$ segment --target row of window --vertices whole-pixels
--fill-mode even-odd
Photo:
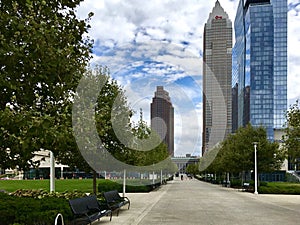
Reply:
[[[251,117],[251,121],[252,125],[262,125],[262,124],[266,126],[271,125],[273,125],[273,119],[270,119],[262,118],[260,114],[256,114],[258,115],[252,115]]]
[[[279,86],[286,86],[287,82],[286,80],[279,80],[275,82],[274,81],[274,85]],[[280,92],[280,94],[284,94],[287,92],[285,91],[280,90],[279,94]]]

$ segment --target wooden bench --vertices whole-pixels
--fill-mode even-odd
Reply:
[[[86,224],[91,224],[93,221],[98,220],[102,217],[110,215],[110,222],[112,218],[112,211],[109,209],[105,209],[104,206],[100,205],[95,195],[90,195],[92,196],[83,197],[69,200],[69,204],[71,208],[74,217],[73,224],[81,224],[79,225]]]
[[[113,191],[104,192],[103,195],[107,204],[107,205],[111,211],[117,211],[117,216],[118,216],[120,208],[125,205],[128,204],[128,210],[130,207],[130,200],[126,197],[121,197],[118,192],[117,190],[111,190]]]

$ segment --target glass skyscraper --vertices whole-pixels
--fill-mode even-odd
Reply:
[[[285,118],[282,112],[287,110],[287,0],[271,0],[271,4],[273,5],[274,23],[274,129],[281,129],[285,121]]]
[[[240,0],[235,20],[235,32],[236,42],[234,46],[234,53],[233,62],[235,65],[233,75],[234,79],[239,85],[233,84],[238,90],[238,94],[237,98],[238,106],[237,110],[238,116],[232,117],[237,119],[238,126],[245,126],[248,122],[255,126],[264,126],[267,131],[268,139],[274,140],[274,130],[283,128],[287,106],[287,0]]]

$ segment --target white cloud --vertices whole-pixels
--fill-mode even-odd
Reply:
[[[289,3],[295,5],[296,7],[290,10],[288,14],[288,59],[289,57],[288,64],[288,96],[289,104],[294,104],[296,99],[300,99],[300,93],[299,89],[300,83],[300,63],[299,65],[300,59],[300,30],[299,26],[300,22],[300,15],[297,14],[300,10],[300,2],[298,1],[289,1]],[[298,3],[298,7],[297,5],[296,3]]]
[[[92,28],[88,34],[95,40],[94,57],[91,62],[108,66],[112,74],[125,89],[137,112],[143,107],[145,119],[149,121],[149,116],[150,103],[157,85],[164,85],[165,89],[169,88],[170,96],[180,118],[186,122],[186,129],[182,130],[183,123],[176,122],[176,154],[192,153],[193,145],[197,146],[199,153],[201,140],[191,138],[194,134],[201,135],[202,129],[195,129],[202,126],[202,117],[197,117],[199,122],[196,128],[189,111],[196,111],[197,115],[202,114],[202,107],[199,101],[202,97],[201,75],[202,71],[201,58],[203,43],[202,39],[204,26],[216,1],[198,0],[153,0],[149,1],[133,0],[105,0],[99,1],[85,0],[78,9],[78,15],[84,19],[91,10],[95,14],[91,21]],[[300,63],[300,29],[299,0],[288,0],[289,7],[288,22],[288,53],[289,57],[288,92],[288,98],[290,103],[294,102],[296,98],[300,98]],[[239,0],[219,0],[222,6],[228,14],[233,24]],[[183,100],[194,101],[194,105],[189,105],[184,111],[181,104]],[[190,88],[186,83],[189,78],[193,81],[194,88]],[[195,91],[195,87],[199,87],[199,92]]]

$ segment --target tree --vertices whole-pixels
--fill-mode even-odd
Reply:
[[[225,142],[224,146],[226,153],[225,159],[228,164],[232,166],[233,172],[238,172],[245,171],[254,170],[254,147],[253,143],[258,142],[257,150],[258,168],[258,172],[268,172],[273,171],[280,168],[284,159],[284,152],[279,148],[279,144],[276,142],[270,142],[267,138],[266,130],[262,127],[254,127],[249,124],[244,128],[241,128],[233,135],[234,137],[232,141]]]
[[[194,176],[198,174],[199,174],[198,165],[196,164],[189,164],[187,167],[186,171],[188,172],[186,173],[192,174]]]
[[[223,172],[223,167],[220,166],[221,160],[221,156],[220,151],[221,147],[220,145],[216,145],[211,149],[205,153],[205,154],[199,161],[199,171],[201,172],[205,171],[211,173],[215,173],[219,171]]]
[[[4,162],[0,162],[0,167],[4,169],[18,165],[20,169],[25,169],[32,165],[39,164],[30,161],[33,156],[33,152],[42,148],[54,150],[63,149],[68,145],[64,142],[60,142],[65,134],[69,134],[68,121],[72,96],[83,74],[91,56],[92,41],[86,35],[89,28],[88,22],[92,14],[89,15],[87,20],[77,20],[74,10],[82,0],[59,1],[31,0],[22,1],[12,0],[13,1],[4,0],[0,2],[0,61],[1,68],[0,73],[0,122],[1,126],[0,133],[1,139],[0,147],[1,157],[5,158]]]
[[[168,157],[168,152],[166,147],[148,127],[144,121],[140,120],[137,126],[133,126],[130,122],[131,117],[133,113],[128,105],[125,93],[115,80],[111,79],[108,68],[97,67],[92,70],[88,70],[84,75],[77,89],[72,110],[74,135],[84,160],[88,162],[91,170],[97,171],[106,170],[110,171],[115,170],[120,170],[146,166],[159,162]],[[151,143],[159,143],[147,152],[149,142],[148,137]],[[72,154],[63,154],[65,155],[69,156]],[[133,145],[136,141],[137,146]]]
[[[72,112],[73,128],[75,137],[81,153],[89,164],[94,170],[107,170],[119,168],[118,162],[126,162],[127,156],[126,142],[118,134],[118,132],[126,137],[130,137],[132,134],[130,124],[130,119],[132,115],[132,112],[127,103],[127,100],[123,90],[114,79],[111,79],[108,68],[98,66],[92,70],[88,70],[84,75],[76,92]]]
[[[228,136],[221,144],[219,152],[214,161],[208,169],[215,170],[211,172],[219,172],[242,173],[248,171],[254,170],[254,147],[253,143],[258,142],[257,152],[258,166],[258,172],[268,172],[273,171],[280,168],[285,157],[285,153],[279,148],[279,144],[275,142],[271,142],[267,140],[267,135],[265,129],[262,127],[254,127],[249,124],[245,127],[242,127],[238,129],[236,133]]]
[[[142,110],[140,119],[137,124],[132,128],[133,134],[136,138],[136,142],[132,144],[130,151],[134,155],[131,159],[131,165],[142,166],[147,166],[151,165],[156,164],[168,158],[169,154],[168,153],[167,145],[164,143],[162,141],[157,133],[149,127],[145,121],[143,121],[142,114]]]
[[[296,103],[291,106],[290,107],[286,114],[287,122],[285,130],[285,134],[283,137],[285,149],[287,150],[288,155],[290,158],[292,162],[296,162],[297,159],[300,158],[300,113],[299,102],[297,99]]]
[[[0,27],[1,32],[0,53],[1,77],[0,84],[1,99],[0,100],[0,109],[4,109],[7,103],[11,103],[17,106],[25,106],[30,107],[34,105],[38,108],[43,109],[44,105],[49,102],[56,104],[61,101],[65,101],[69,93],[75,89],[81,77],[90,58],[92,43],[89,39],[84,37],[88,30],[89,26],[87,22],[92,15],[91,13],[86,21],[77,19],[74,10],[82,0],[77,0],[63,1],[59,0],[49,1],[41,0],[13,1],[3,0],[0,3]]]

